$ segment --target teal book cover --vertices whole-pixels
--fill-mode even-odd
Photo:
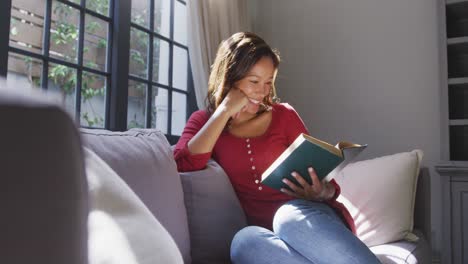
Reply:
[[[343,141],[334,146],[328,143],[304,134],[301,134],[270,166],[262,175],[262,183],[272,188],[279,190],[282,188],[290,188],[282,182],[282,178],[286,178],[297,184],[297,182],[291,174],[294,171],[298,172],[309,184],[312,184],[308,171],[308,167],[313,167],[318,177],[321,181],[325,179],[329,181],[342,169],[358,155],[368,145],[361,145]]]

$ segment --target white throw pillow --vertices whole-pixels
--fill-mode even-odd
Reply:
[[[85,147],[85,164],[88,183],[90,206],[90,211],[88,219],[88,232],[89,264],[137,264],[170,263],[183,263],[182,256],[170,235],[138,197],[118,175],[100,158],[93,152]]]
[[[356,224],[357,235],[368,247],[383,244],[403,239],[412,239],[416,237],[412,234],[413,226],[413,217],[417,179],[423,154],[422,150],[414,150],[410,152],[400,153],[357,162],[348,165],[335,179],[341,187],[341,194],[338,200],[348,208]]]

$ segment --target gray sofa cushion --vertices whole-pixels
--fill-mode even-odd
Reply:
[[[81,129],[85,144],[109,165],[133,190],[174,239],[186,263],[190,263],[190,242],[187,217],[180,178],[176,166],[170,146],[162,132],[155,130],[142,130],[134,129],[124,132],[113,132],[102,130]]]
[[[204,170],[181,173],[181,177],[185,196],[184,195],[188,216],[192,250],[192,258],[193,264],[213,264],[230,263],[230,245],[235,233],[247,225],[245,215],[231,184],[223,169],[215,161],[210,160],[207,166]]]
[[[415,229],[414,232],[419,238],[419,240],[415,242],[411,242],[403,240],[376,246],[370,247],[371,251],[375,254],[382,263],[383,264],[422,264],[431,263],[431,251],[429,243],[425,239],[422,234],[422,233]]]
[[[0,197],[2,212],[0,223],[2,230],[0,237],[1,263],[16,264],[24,263],[73,264],[81,264],[87,262],[87,228],[88,196],[79,134],[71,118],[60,107],[41,99],[41,94],[28,95],[0,88],[0,120],[4,126],[0,131],[0,156],[1,178]]]
[[[89,189],[90,211],[88,220],[89,232],[89,264],[151,264],[160,263],[183,264],[183,258],[174,241],[169,234],[138,197],[129,187],[103,160],[90,150],[85,147],[85,163]]]

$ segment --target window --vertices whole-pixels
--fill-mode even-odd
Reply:
[[[157,127],[167,134],[174,135],[180,135],[187,119],[188,75],[187,20],[187,8],[185,2],[177,0],[133,0],[131,9],[130,50],[127,123],[127,127]]]
[[[59,93],[67,110],[74,115],[82,126],[104,128],[106,120],[106,100],[110,76],[108,51],[112,20],[109,14],[111,0],[91,0],[81,3],[77,0],[64,1],[64,0],[41,1],[12,0],[10,21],[7,81],[13,80],[34,87],[40,87]]]
[[[196,111],[196,106],[188,57],[187,38],[187,6],[185,1],[175,0],[2,0],[0,4],[0,27],[9,33],[0,33],[0,75],[7,75],[7,82],[13,81],[32,87],[45,89],[59,93],[66,108],[83,127],[123,130],[135,127],[161,129],[173,143],[181,133],[190,112]],[[115,17],[121,20],[116,22]]]

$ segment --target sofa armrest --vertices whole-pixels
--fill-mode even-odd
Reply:
[[[430,243],[431,239],[431,182],[429,170],[426,166],[420,169],[420,173],[418,179],[416,195],[414,213],[414,228],[420,230],[423,234],[426,240]]]
[[[82,264],[87,263],[87,219],[88,207],[86,182],[80,138],[72,119],[60,107],[43,100],[38,99],[39,95],[29,96],[27,94],[0,88],[0,119],[5,126],[0,131],[0,162],[2,183],[0,189],[2,216],[0,222],[4,229],[0,237],[2,251],[0,263],[14,263]]]

